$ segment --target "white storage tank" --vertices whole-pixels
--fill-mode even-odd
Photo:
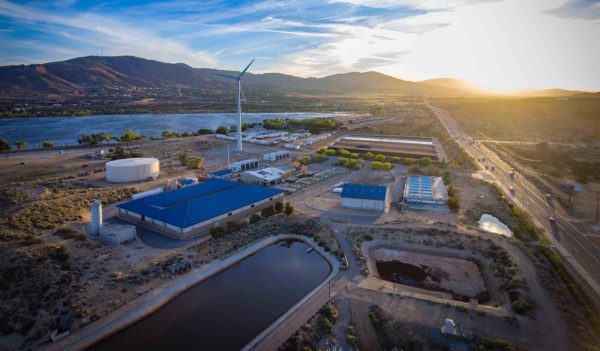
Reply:
[[[129,159],[124,159],[106,162],[106,179],[110,182],[116,182],[118,183],[144,181],[150,179],[156,179],[158,176],[160,171],[159,160],[155,158],[127,158]]]

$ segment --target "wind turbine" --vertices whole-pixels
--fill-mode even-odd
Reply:
[[[242,94],[241,87],[241,79],[244,74],[255,60],[256,59],[252,59],[252,60],[241,73],[237,76],[215,73],[215,75],[231,79],[237,80],[237,86],[238,84],[237,93],[237,110],[238,116],[237,141],[237,145],[236,150],[240,153],[242,150],[242,128],[241,105],[241,98]]]

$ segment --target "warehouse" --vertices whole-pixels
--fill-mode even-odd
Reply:
[[[206,182],[134,200],[118,205],[119,216],[131,222],[145,225],[166,235],[180,239],[188,238],[201,233],[205,233],[210,228],[215,226],[224,225],[229,221],[244,218],[278,201],[282,201],[283,195],[282,190],[246,184],[220,179],[211,179]]]
[[[345,208],[349,208],[365,210],[380,211],[385,211],[388,209],[389,201],[387,186],[379,186],[347,183],[343,185],[341,196],[341,206]]]
[[[248,171],[241,173],[240,178],[242,182],[253,184],[267,186],[271,186],[282,182],[283,179],[291,175],[291,171],[278,168],[274,167],[269,167],[262,169],[258,170],[254,170]]]
[[[427,205],[443,205],[447,203],[447,189],[441,177],[411,175],[408,180],[404,192],[404,200],[407,204],[420,205],[420,204]]]

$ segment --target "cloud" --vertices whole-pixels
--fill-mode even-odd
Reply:
[[[76,36],[78,41],[90,43],[87,54],[94,47],[95,53],[102,51],[108,55],[134,55],[169,62],[186,62],[192,65],[203,66],[209,65],[213,66],[217,63],[213,56],[206,52],[192,49],[181,43],[162,37],[148,29],[144,29],[128,26],[122,21],[105,16],[92,13],[82,13],[76,12],[61,14],[49,11],[44,11],[29,7],[15,4],[4,0],[0,0],[0,15],[25,24],[35,25],[36,29],[43,29],[50,33],[65,36]],[[14,42],[7,45],[14,45]]]
[[[477,3],[488,2],[491,0],[415,0],[328,0],[332,3],[345,3],[359,6],[375,8],[384,8],[388,9],[399,8],[407,8],[425,10],[447,10],[456,8],[462,6]]]
[[[575,18],[589,20],[596,20],[600,19],[600,1],[596,0],[569,0],[563,5],[557,8],[546,11],[546,13],[560,17],[567,18]]]

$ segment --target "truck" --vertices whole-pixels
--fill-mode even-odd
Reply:
[[[510,180],[514,180],[515,178],[515,169],[513,168],[511,168],[510,175]]]

